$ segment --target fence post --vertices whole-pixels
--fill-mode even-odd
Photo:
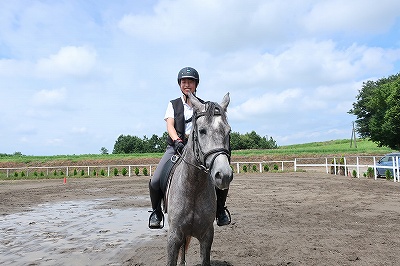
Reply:
[[[395,183],[396,181],[396,164],[395,160],[397,160],[397,156],[395,157],[393,157],[393,162],[392,160],[393,169],[392,167],[393,171],[393,178]]]
[[[374,179],[377,180],[377,175],[376,164],[376,160],[375,156],[373,156],[374,170]]]
[[[360,178],[360,173],[359,162],[359,158],[357,155],[356,159],[357,157],[357,177]]]
[[[295,158],[294,161],[294,170],[296,173],[297,169],[297,158]]]
[[[336,163],[336,159],[334,156],[334,174],[337,175]]]
[[[240,170],[239,172],[239,163],[237,163],[237,172],[239,175]]]
[[[329,174],[328,162],[328,158],[326,156],[325,158],[325,163],[326,169],[326,173]]]

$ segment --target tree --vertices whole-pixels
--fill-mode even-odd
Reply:
[[[115,154],[119,154],[140,153],[144,153],[144,141],[138,137],[136,136],[132,136],[128,135],[124,136],[125,135],[120,135],[115,143],[113,153]]]
[[[254,131],[250,132],[243,135],[237,132],[232,132],[230,136],[231,149],[234,150],[255,149],[274,149],[278,147],[275,140],[274,141],[272,137],[268,140],[267,136],[261,137]]]
[[[348,113],[353,114],[357,116],[356,123],[356,130],[362,138],[369,138],[380,146],[386,146],[395,150],[400,150],[400,73],[375,81],[370,81],[364,82],[362,87],[357,97],[357,101],[353,103],[353,107]]]
[[[108,154],[108,149],[107,149],[104,147],[103,146],[100,150],[101,154],[104,155]]]

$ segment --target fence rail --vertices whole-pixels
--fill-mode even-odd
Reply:
[[[258,172],[263,173],[271,170],[288,171],[300,171],[321,172],[330,173],[336,175],[341,175],[352,176],[354,171],[356,172],[356,177],[360,178],[361,174],[367,172],[368,168],[374,169],[374,178],[377,179],[377,159],[382,156],[348,156],[346,157],[328,157],[306,158],[296,158],[293,160],[278,160],[251,162],[232,162],[231,165],[235,173],[252,172]],[[81,166],[55,166],[4,168],[0,168],[0,174],[5,174],[7,178],[17,173],[28,176],[34,175],[41,176],[50,176],[52,171],[54,175],[62,175],[69,177],[78,175],[87,176],[115,176],[115,171],[124,175],[130,176],[141,174],[151,176],[157,166],[156,164],[148,164],[144,165],[103,165]],[[393,169],[394,182],[400,182],[399,172],[395,169],[399,168],[397,157],[393,162],[393,166],[378,166],[380,168]]]

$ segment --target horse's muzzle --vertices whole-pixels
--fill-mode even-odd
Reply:
[[[230,188],[229,187],[230,183],[233,179],[233,175],[232,170],[230,174],[224,174],[220,172],[217,172],[215,175],[215,184],[218,188],[222,190]]]
[[[228,189],[231,181],[233,180],[233,171],[231,167],[230,166],[227,156],[220,156],[222,155],[216,157],[215,160],[214,165],[211,170],[211,174],[214,180],[215,184],[216,187],[223,190],[224,189]]]

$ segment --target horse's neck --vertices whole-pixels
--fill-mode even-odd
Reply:
[[[190,182],[193,183],[200,185],[203,183],[205,184],[209,182],[208,173],[201,169],[199,169],[200,165],[196,159],[196,154],[195,156],[193,146],[193,142],[189,140],[187,144],[185,149],[185,153],[183,154],[185,162],[182,165],[182,176]]]

